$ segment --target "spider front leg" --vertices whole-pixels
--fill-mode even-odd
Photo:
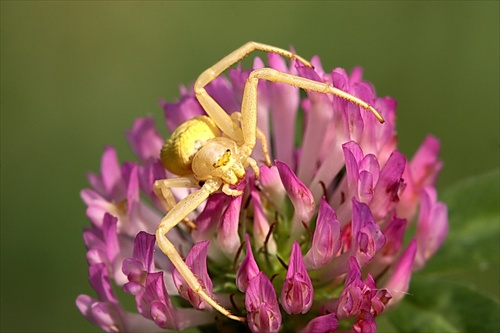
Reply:
[[[352,95],[323,82],[319,82],[294,75],[282,72],[269,68],[261,68],[251,72],[245,85],[242,103],[242,129],[244,137],[251,135],[255,132],[252,128],[245,129],[244,124],[251,122],[256,112],[257,104],[257,86],[259,78],[269,81],[283,83],[303,89],[326,94],[332,94],[344,99],[359,106],[372,113],[380,123],[384,123],[384,119],[378,112],[378,111],[369,104]]]
[[[269,45],[253,42],[248,42],[219,61],[214,65],[206,70],[199,76],[194,85],[194,89],[196,97],[206,112],[223,132],[232,139],[236,141],[239,145],[244,142],[249,146],[255,143],[256,129],[257,113],[251,115],[252,121],[246,125],[251,127],[249,131],[253,133],[248,137],[242,134],[240,128],[233,123],[230,117],[222,108],[206,91],[204,87],[213,80],[230,67],[242,59],[250,53],[258,50],[269,53],[275,53],[291,59],[295,59],[308,67],[313,67],[308,61],[297,55],[289,51]]]
[[[181,177],[165,179],[162,179],[155,181],[153,188],[155,194],[160,201],[162,205],[166,212],[169,212],[177,203],[175,198],[172,193],[171,188],[195,188],[199,187],[198,181],[192,176],[184,176],[186,177]],[[197,228],[195,224],[190,218],[186,217],[183,220],[190,230]]]
[[[196,277],[167,237],[166,234],[184,219],[212,194],[220,188],[223,184],[222,180],[207,180],[200,189],[190,194],[174,206],[161,221],[156,231],[156,240],[159,247],[163,253],[167,256],[183,278],[188,286],[206,302],[215,309],[231,319],[244,322],[247,320],[243,317],[235,316],[228,310],[223,307],[204,290]],[[180,177],[178,182],[188,182],[188,178]],[[160,190],[161,192],[161,184],[159,184]],[[171,179],[175,182],[177,180]]]

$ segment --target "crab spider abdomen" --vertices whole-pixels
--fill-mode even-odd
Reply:
[[[177,175],[182,176],[188,175],[193,173],[192,168],[192,162],[195,155],[206,143],[212,139],[221,135],[220,131],[213,121],[208,116],[197,116],[183,123],[171,134],[170,138],[166,141],[161,150],[160,156],[163,166],[169,171]]]

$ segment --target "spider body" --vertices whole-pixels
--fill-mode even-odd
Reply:
[[[163,146],[160,156],[165,168],[180,177],[157,180],[153,186],[156,194],[168,212],[159,224],[156,233],[157,245],[170,260],[191,289],[210,305],[229,318],[240,321],[246,321],[245,317],[236,316],[232,314],[207,293],[166,235],[173,228],[182,221],[192,222],[186,217],[213,193],[221,189],[226,195],[237,196],[244,192],[230,188],[246,177],[246,168],[251,167],[255,177],[259,178],[259,167],[251,155],[256,143],[256,138],[260,140],[266,164],[271,165],[265,136],[257,127],[257,85],[259,80],[278,82],[316,92],[335,95],[356,104],[370,112],[382,123],[383,119],[374,108],[367,103],[347,93],[322,82],[318,82],[269,68],[263,68],[252,71],[245,84],[240,112],[235,112],[230,116],[206,91],[204,87],[226,70],[250,53],[256,50],[275,53],[298,61],[308,67],[312,67],[308,61],[288,51],[268,45],[252,42],[248,42],[222,59],[199,76],[194,85],[194,89],[197,99],[208,116],[198,116],[183,123],[175,130]],[[198,188],[177,203],[171,192],[170,188]]]
[[[245,168],[248,167],[248,158],[247,154],[241,154],[235,142],[225,137],[216,137],[205,144],[194,157],[193,162],[193,173],[195,178],[200,181],[204,181],[215,178],[220,178],[225,183],[232,185],[236,185],[246,176]]]
[[[169,171],[180,176],[185,176],[193,173],[191,167],[193,159],[197,152],[210,140],[221,135],[220,131],[212,120],[206,116],[198,116],[181,124],[171,135],[162,148],[160,156],[163,166]]]

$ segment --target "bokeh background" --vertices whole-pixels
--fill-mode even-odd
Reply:
[[[87,281],[87,266],[81,232],[88,222],[78,191],[87,186],[85,172],[98,170],[104,145],[116,146],[122,161],[132,159],[124,134],[136,117],[149,115],[162,120],[162,111],[157,102],[160,97],[172,101],[179,96],[178,85],[191,83],[201,71],[249,39],[287,48],[292,45],[304,58],[320,55],[325,69],[339,66],[349,69],[360,64],[365,70],[365,77],[375,84],[379,96],[390,95],[398,99],[398,128],[401,151],[411,156],[429,132],[440,138],[445,166],[438,185],[440,190],[468,176],[499,168],[499,2],[312,2],[208,2],[30,1],[1,1],[1,331],[43,332],[98,331],[80,315],[73,302],[79,293],[94,294]]]

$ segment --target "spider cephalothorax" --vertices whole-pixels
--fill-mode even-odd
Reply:
[[[275,53],[300,62],[307,67],[312,67],[308,61],[288,51],[268,45],[253,42],[249,42],[225,57],[200,75],[194,85],[195,96],[208,115],[195,117],[183,123],[175,130],[162,148],[161,159],[165,168],[180,177],[159,180],[155,182],[155,192],[164,205],[168,212],[157,228],[156,237],[159,247],[169,258],[189,287],[205,301],[226,316],[243,322],[246,318],[233,315],[204,290],[195,276],[166,236],[168,231],[184,220],[190,222],[186,217],[213,193],[221,189],[224,194],[235,196],[241,195],[242,191],[231,188],[245,178],[247,168],[251,167],[256,178],[260,177],[257,163],[251,156],[258,138],[261,142],[266,164],[271,164],[264,134],[257,127],[257,84],[260,79],[287,84],[307,90],[328,94],[333,94],[372,112],[379,121],[383,123],[383,119],[375,109],[365,102],[345,92],[325,83],[312,80],[268,68],[263,68],[252,71],[245,84],[240,112],[236,112],[229,116],[206,91],[204,87],[231,66],[255,50]],[[169,188],[182,188],[199,188],[177,203]]]

